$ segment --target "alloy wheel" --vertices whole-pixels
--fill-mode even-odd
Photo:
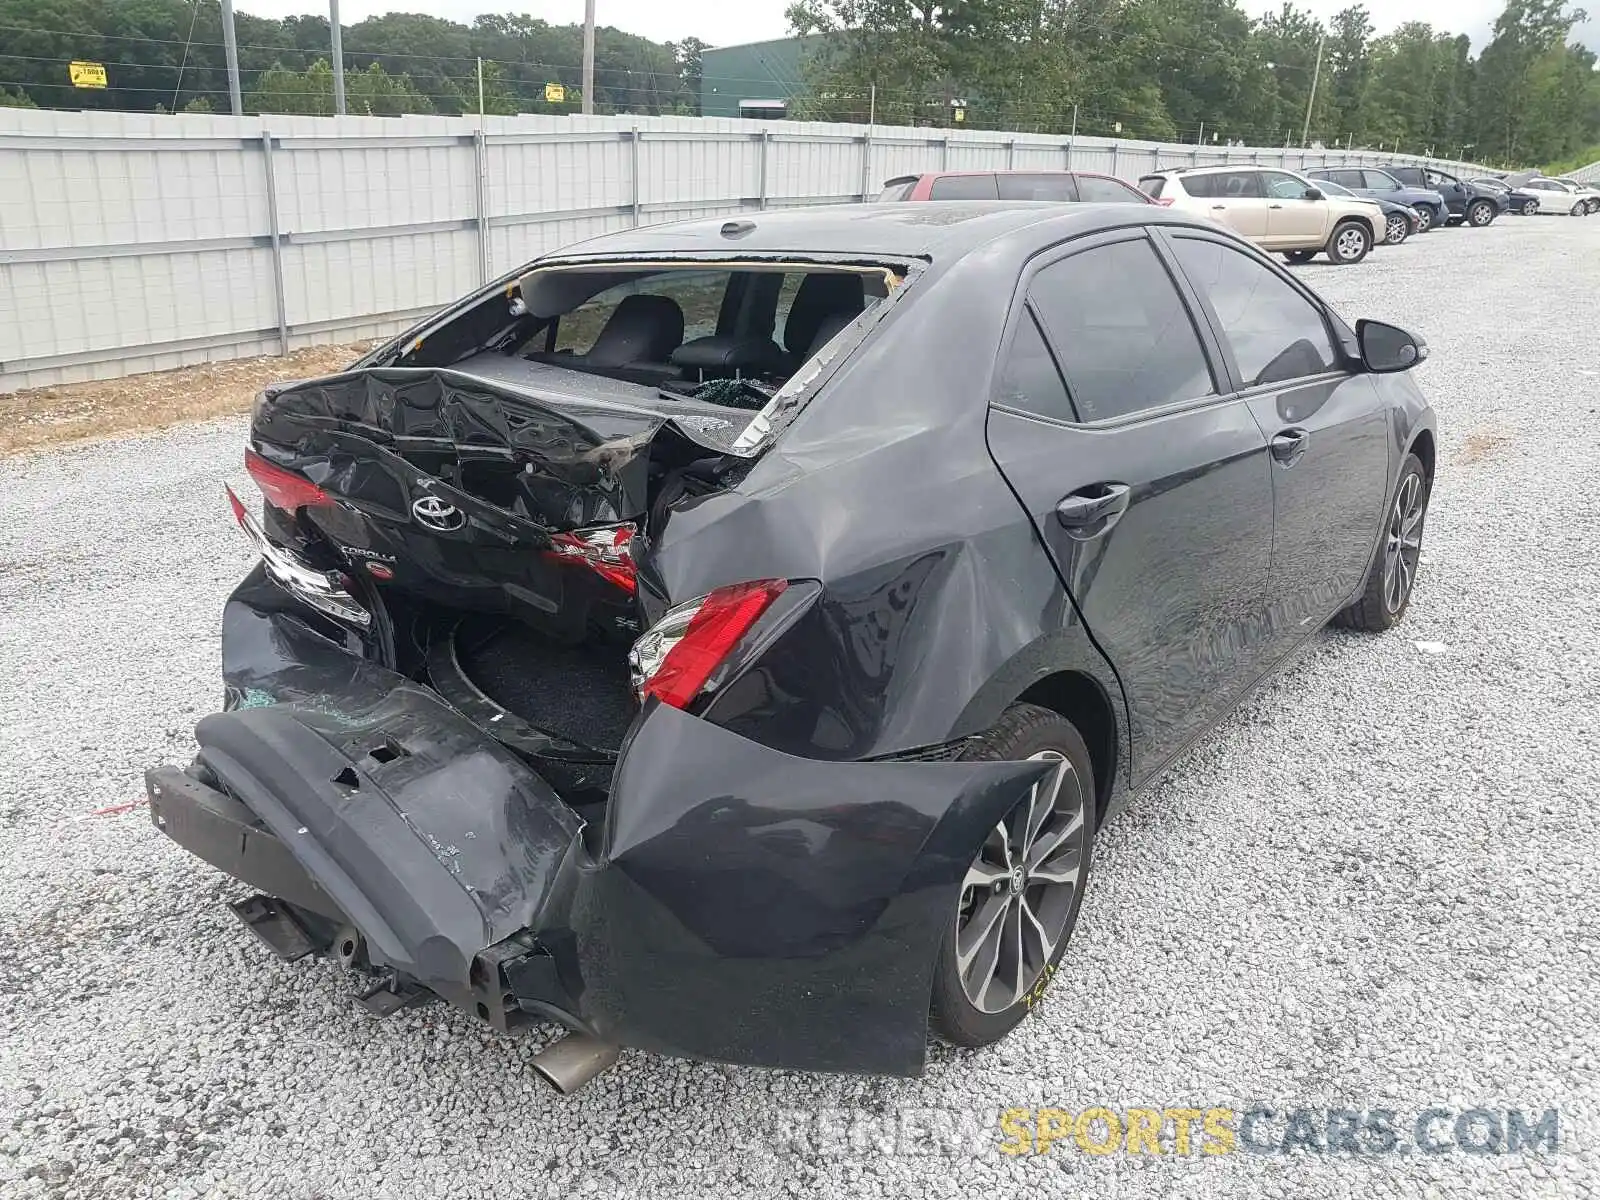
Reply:
[[[967,1000],[982,1013],[1006,1011],[1024,998],[1043,975],[1064,938],[1088,854],[1084,788],[1071,762],[1057,751],[1041,751],[1029,759],[1054,763],[1054,768],[1031,789],[1029,796],[990,832],[964,879],[954,927],[957,971]]]
[[[1491,207],[1486,203],[1474,204],[1470,214],[1471,223],[1475,226],[1482,227],[1487,226],[1492,218]]]
[[[1404,605],[1413,584],[1420,556],[1424,507],[1423,481],[1419,474],[1407,475],[1400,488],[1387,530],[1384,567],[1383,590],[1385,606],[1390,614],[1398,613]]]
[[[1340,232],[1335,243],[1340,258],[1344,260],[1353,260],[1359,257],[1366,248],[1364,236],[1360,230],[1352,226]]]
[[[1387,217],[1385,242],[1392,245],[1399,244],[1404,241],[1409,229],[1408,219],[1399,214],[1394,214]]]
[[[1431,227],[1433,223],[1433,215],[1431,209],[1425,206],[1418,206],[1415,210],[1419,222],[1418,233],[1426,233]]]

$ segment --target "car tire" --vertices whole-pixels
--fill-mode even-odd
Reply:
[[[1285,252],[1284,257],[1290,264],[1301,264],[1311,261],[1319,251],[1312,249],[1299,249]]]
[[[1389,630],[1405,616],[1413,592],[1431,489],[1423,465],[1414,453],[1405,459],[1361,598],[1338,614],[1334,622],[1343,627],[1374,632]]]
[[[1580,201],[1571,208],[1570,216],[1583,216],[1587,214],[1587,201]]]
[[[1437,215],[1431,206],[1424,204],[1415,205],[1413,211],[1417,214],[1419,222],[1417,233],[1422,234],[1432,231],[1437,223]]]
[[[1384,243],[1388,245],[1400,245],[1410,236],[1410,223],[1401,213],[1393,213],[1386,218],[1386,229]]]
[[[1540,209],[1539,202],[1535,199],[1531,199],[1525,203],[1521,213],[1526,216],[1533,216],[1538,215]]]
[[[934,975],[929,1024],[939,1041],[970,1048],[992,1044],[1007,1035],[1039,1000],[1072,936],[1088,879],[1094,823],[1095,789],[1092,762],[1078,729],[1054,711],[1019,702],[1008,707],[993,727],[977,737],[962,758],[967,761],[1053,760],[1059,763],[974,849],[971,866],[956,899],[948,932],[943,936]],[[1028,870],[1012,856],[1025,844],[1024,863],[1050,837],[1056,841],[1033,865],[1050,870],[1051,878],[1023,876],[1015,883],[1015,872]],[[985,927],[1002,935],[1012,919],[1018,932],[1017,953],[1006,957],[1003,936],[993,942],[994,957],[985,973],[985,958],[992,941],[980,933]],[[974,955],[962,971],[961,940],[972,934]],[[1031,914],[1036,935],[1023,940],[1024,921]],[[1049,806],[1036,823],[1025,818],[1046,802]],[[1056,931],[1054,945],[1046,947],[1048,932]],[[1023,838],[1030,826],[1036,836]]]
[[[1472,203],[1467,210],[1467,222],[1471,227],[1480,228],[1485,227],[1492,223],[1496,215],[1494,204],[1490,200],[1480,199]]]
[[[1372,249],[1373,235],[1368,226],[1357,220],[1347,220],[1336,226],[1326,246],[1326,254],[1331,261],[1339,265],[1353,265],[1362,261]]]

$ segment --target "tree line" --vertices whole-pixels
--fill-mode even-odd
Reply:
[[[1325,23],[1291,3],[1254,20],[1233,0],[794,0],[787,13],[797,33],[819,34],[805,64],[807,117],[1064,133],[1122,134],[1149,139],[1275,145],[1314,143],[1388,148],[1513,165],[1600,156],[1600,79],[1594,53],[1569,37],[1587,15],[1559,0],[1509,0],[1481,54],[1473,56],[1468,38],[1414,20],[1378,37],[1368,8],[1354,3]]]
[[[1508,0],[1487,46],[1475,56],[1467,37],[1410,21],[1379,37],[1368,9],[1355,3],[1324,23],[1291,2],[1256,20],[1231,0],[795,0],[786,12],[794,33],[810,36],[789,114],[800,117],[1215,142],[1352,144],[1514,165],[1600,158],[1600,78],[1594,53],[1570,37],[1585,15],[1562,0]],[[219,0],[0,0],[0,104],[131,110],[229,110]],[[469,25],[417,14],[388,13],[343,28],[348,110],[375,115],[476,112],[482,58],[482,104],[492,113],[576,111],[580,105],[582,28],[516,15],[481,15]],[[265,19],[239,12],[236,23],[245,105],[249,111],[324,114],[334,111],[328,23],[324,14]],[[602,26],[596,36],[596,112],[698,114],[703,43],[693,38],[662,44]],[[105,63],[109,86],[104,91],[73,88],[66,65],[75,59]]]
[[[132,111],[230,111],[219,0],[0,0],[0,104]],[[423,15],[394,12],[342,27],[348,112],[375,115],[478,112],[478,57],[484,59],[484,108],[496,113],[577,111],[581,105],[582,29],[577,25],[555,25],[527,16],[483,15],[468,25]],[[334,112],[329,28],[327,14],[268,19],[237,11],[234,23],[246,110],[326,115]],[[604,26],[596,31],[596,111],[695,115],[699,102],[699,40],[663,44]],[[108,86],[104,91],[74,88],[67,75],[71,60],[106,63]],[[547,84],[560,84],[565,93],[558,102],[546,99]]]

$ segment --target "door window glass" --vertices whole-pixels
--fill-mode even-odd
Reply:
[[[1146,198],[1143,193],[1118,180],[1090,175],[1078,176],[1078,187],[1081,200],[1087,203],[1146,203]]]
[[[1072,176],[1064,172],[1057,173],[1021,174],[1003,174],[998,176],[998,194],[1000,200],[1069,202],[1079,199]]]
[[[1262,176],[1269,197],[1281,199],[1303,199],[1307,190],[1307,184],[1296,177],[1281,172],[1263,171]]]
[[[1002,370],[998,401],[1006,406],[1057,420],[1072,421],[1076,419],[1064,382],[1033,316],[1025,310],[1007,354]]]
[[[951,175],[940,177],[933,182],[930,193],[931,200],[996,200],[998,196],[995,176],[991,174]]]
[[[1384,171],[1369,169],[1363,172],[1365,180],[1364,186],[1369,190],[1382,191],[1391,191],[1398,190],[1399,186],[1398,181]]]
[[[1030,283],[1029,298],[1061,359],[1071,398],[1082,421],[1108,420],[1213,393],[1212,380],[1201,344],[1177,289],[1151,244],[1143,238],[1096,247],[1057,262],[1041,270]]]
[[[1247,387],[1320,374],[1334,368],[1339,359],[1322,313],[1290,284],[1266,266],[1234,248],[1213,241],[1178,237],[1174,242],[1179,261],[1194,287],[1210,299]]]

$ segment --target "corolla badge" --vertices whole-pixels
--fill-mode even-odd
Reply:
[[[411,507],[412,515],[419,524],[428,529],[445,532],[457,530],[463,527],[466,522],[466,516],[460,509],[432,495],[425,495],[415,501]]]

